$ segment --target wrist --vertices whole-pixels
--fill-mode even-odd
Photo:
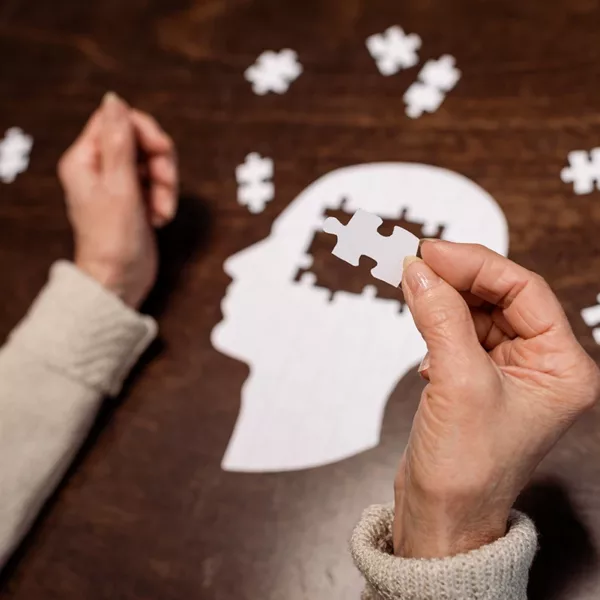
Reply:
[[[475,527],[469,530],[457,531],[455,527],[425,528],[411,526],[401,527],[394,548],[394,555],[405,558],[418,558],[427,559],[451,557],[478,549],[505,536],[507,519],[502,526],[487,526]]]
[[[465,498],[453,501],[434,502],[423,499],[413,502],[411,498],[403,497],[399,499],[397,494],[393,528],[394,555],[405,558],[422,558],[427,559],[449,557],[468,552],[489,544],[504,536],[506,532],[510,510],[491,509],[476,502],[471,502]]]
[[[136,310],[141,303],[141,299],[138,295],[132,294],[126,283],[126,278],[119,267],[113,264],[102,261],[92,260],[88,260],[79,258],[74,261],[77,268],[100,284],[108,291],[116,296],[126,305]]]

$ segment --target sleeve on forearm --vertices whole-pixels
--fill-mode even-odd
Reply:
[[[351,549],[354,561],[366,580],[366,587],[362,600],[436,600],[442,598],[446,600],[526,600],[529,570],[537,548],[537,536],[534,524],[527,516],[516,511],[512,511],[506,536],[488,545],[468,553],[441,559],[404,559],[393,556],[392,534],[393,506],[371,506],[365,511],[352,536]]]
[[[88,431],[104,395],[117,393],[130,368],[155,336],[156,326],[152,319],[139,315],[70,263],[62,262],[52,267],[50,279],[25,317],[0,351],[0,568],[24,535],[40,508],[62,477]]]
[[[62,260],[52,267],[49,281],[32,306],[27,316],[11,335],[10,343],[16,349],[34,357],[49,368],[61,372],[67,377],[93,388],[105,395],[115,395],[120,389],[124,379],[134,364],[156,334],[156,324],[151,318],[142,316],[128,307],[94,280],[80,271],[71,263]]]

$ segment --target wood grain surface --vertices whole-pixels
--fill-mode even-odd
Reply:
[[[404,446],[422,386],[414,371],[402,379],[388,404],[380,447],[356,457],[324,468],[281,474],[238,474],[221,471],[220,463],[239,410],[240,388],[248,373],[247,366],[218,354],[211,346],[209,332],[221,318],[220,303],[229,281],[221,266],[229,255],[265,237],[278,214],[312,181],[341,166],[379,161],[413,161],[442,166],[466,175],[491,193],[503,209],[510,227],[510,257],[545,276],[557,293],[583,345],[598,360],[600,352],[579,313],[600,293],[600,191],[580,197],[558,178],[569,150],[593,148],[600,139],[600,2],[596,0],[521,1],[517,0],[146,0],[57,0],[0,0],[0,131],[18,125],[36,138],[30,169],[12,185],[0,185],[0,336],[3,340],[38,292],[54,259],[70,256],[72,241],[55,167],[61,152],[69,145],[106,90],[116,90],[135,105],[153,113],[177,141],[185,196],[179,218],[161,237],[164,258],[160,281],[146,308],[159,319],[161,336],[118,401],[108,403],[74,468],[3,575],[0,597],[18,600],[235,600],[342,600],[359,597],[360,582],[347,553],[347,537],[364,506],[390,500],[394,470]],[[600,595],[600,410],[577,424],[543,464],[521,502],[541,527],[541,549],[532,574],[530,598],[581,600]],[[452,53],[464,77],[436,113],[413,121],[405,117],[402,95],[417,73],[415,69],[385,79],[378,72],[365,47],[365,39],[395,23],[423,37],[422,60]],[[297,50],[305,71],[285,95],[255,96],[241,74],[263,50],[289,48]],[[261,215],[251,215],[236,203],[235,168],[253,150],[276,159],[276,198]]]

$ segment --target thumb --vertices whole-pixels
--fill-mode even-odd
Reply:
[[[428,377],[433,384],[437,380],[446,383],[472,373],[474,369],[479,368],[486,357],[484,351],[479,342],[469,307],[458,291],[442,279],[421,259],[414,257],[406,257],[404,264],[402,287],[405,298],[416,325],[427,345],[429,357]]]
[[[104,97],[101,110],[102,116],[102,123],[100,140],[102,171],[106,184],[117,192],[137,185],[137,148],[134,127],[130,117],[129,106],[113,92],[109,92]]]

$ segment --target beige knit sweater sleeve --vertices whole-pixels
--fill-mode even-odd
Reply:
[[[365,511],[352,536],[351,549],[355,563],[365,578],[366,586],[362,600],[526,600],[527,594],[528,573],[537,548],[537,534],[533,523],[528,517],[516,511],[512,512],[507,534],[493,543],[468,553],[442,559],[404,559],[393,556],[392,545],[392,531],[393,507],[375,505]]]
[[[156,334],[156,325],[152,319],[139,315],[70,263],[60,261],[52,267],[49,281],[22,322],[17,326],[0,352],[0,568],[4,563],[29,527],[41,507],[62,477],[88,431],[103,397],[117,393],[130,369]]]

